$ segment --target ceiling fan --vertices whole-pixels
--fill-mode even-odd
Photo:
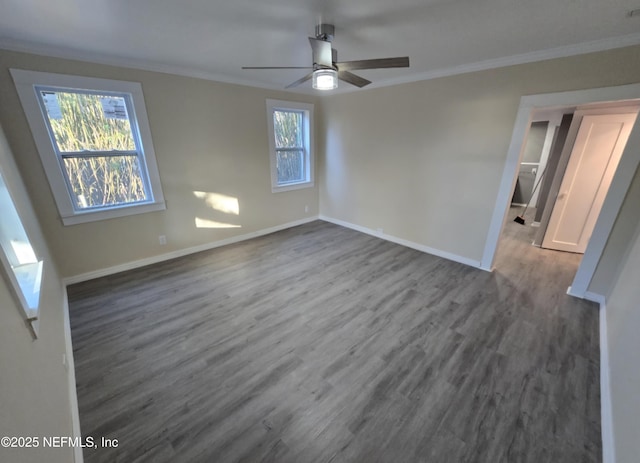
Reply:
[[[242,69],[312,69],[310,73],[288,85],[284,88],[293,88],[313,78],[313,88],[323,90],[329,90],[337,87],[338,79],[361,88],[372,82],[349,71],[355,70],[409,67],[409,57],[401,57],[374,59],[338,62],[337,50],[332,48],[331,43],[334,37],[335,27],[329,24],[318,24],[316,28],[316,38],[308,37],[312,50],[313,66],[291,67],[242,67]]]

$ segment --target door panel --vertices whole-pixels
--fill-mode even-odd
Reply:
[[[542,245],[546,248],[579,253],[584,253],[619,161],[636,118],[636,114],[618,114],[616,115],[590,115],[584,116],[579,130]]]

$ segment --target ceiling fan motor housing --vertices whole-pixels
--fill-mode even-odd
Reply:
[[[335,33],[335,26],[328,24],[318,24],[315,29],[316,37],[317,39],[326,41],[330,42],[333,40]]]
[[[312,52],[312,66],[258,67],[243,67],[243,69],[313,69],[310,73],[285,87],[287,89],[296,87],[309,80],[313,79],[313,88],[322,89],[329,89],[336,88],[337,80],[342,80],[360,88],[370,84],[370,81],[350,72],[354,70],[359,70],[409,67],[409,56],[402,57],[384,58],[339,62],[337,50],[333,48],[331,43],[334,37],[335,31],[334,25],[321,23],[315,26],[315,37],[308,37]],[[322,77],[322,82],[317,82]]]

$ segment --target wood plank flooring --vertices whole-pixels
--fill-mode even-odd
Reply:
[[[280,463],[407,462],[597,462],[601,461],[598,320],[596,305],[565,295],[580,256],[529,247],[533,228],[509,222],[501,247],[496,271],[490,274],[320,221],[267,236],[69,287],[70,310],[82,435],[119,439],[118,448],[85,449],[85,462],[276,462]]]

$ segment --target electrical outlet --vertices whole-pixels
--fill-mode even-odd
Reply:
[[[167,240],[165,235],[160,235],[159,234],[158,239],[160,245],[165,245],[167,244]]]
[[[304,210],[305,213],[308,213],[309,211],[309,206],[307,205],[305,205]]]

